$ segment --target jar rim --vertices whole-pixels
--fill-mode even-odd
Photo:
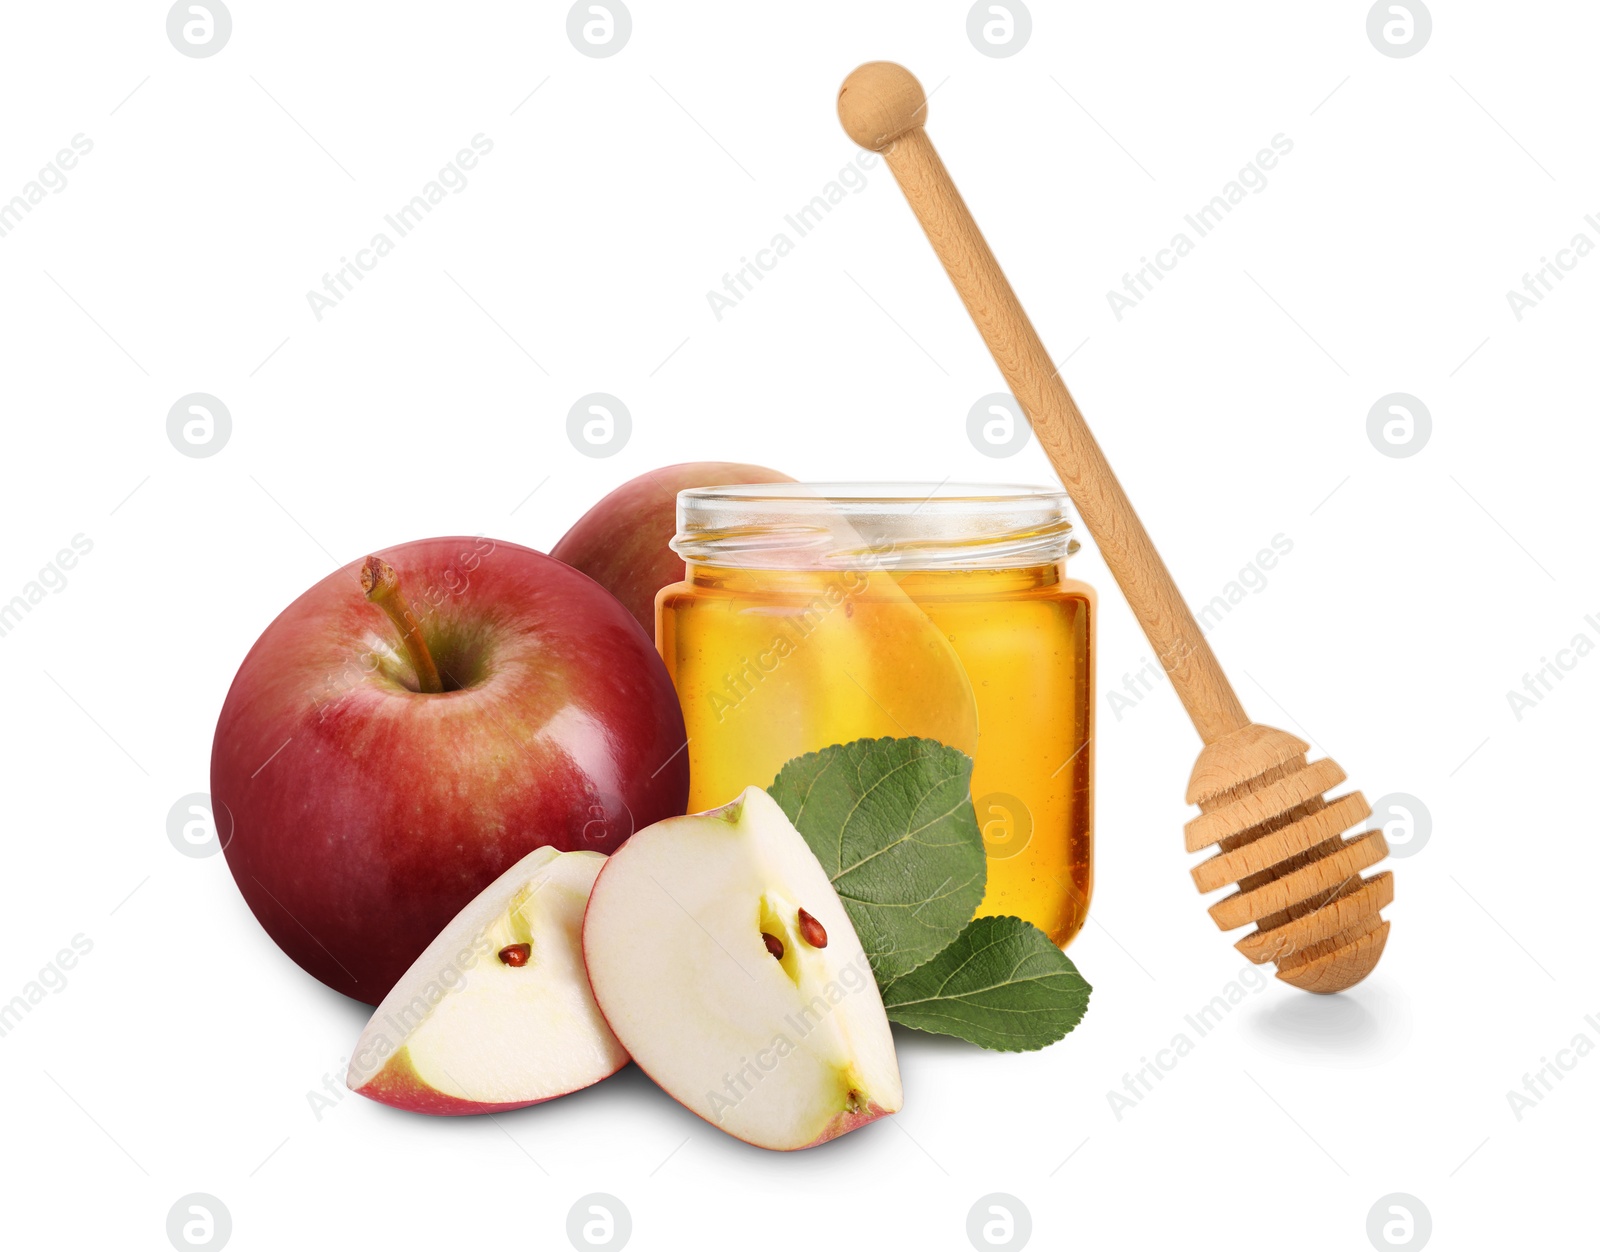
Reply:
[[[1012,484],[847,482],[733,484],[684,490],[677,497],[677,534],[670,547],[689,563],[713,566],[778,570],[833,569],[965,570],[1022,568],[1062,561],[1078,547],[1070,535],[1069,498],[1063,489]]]

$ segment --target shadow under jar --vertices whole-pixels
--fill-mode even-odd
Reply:
[[[988,857],[987,890],[977,914],[1022,916],[1065,947],[1085,922],[1092,886],[1093,590],[1064,573],[1071,542],[1066,493],[1046,488],[952,484],[775,484],[697,488],[678,495],[678,532],[672,546],[686,561],[686,579],[659,592],[656,640],[682,704],[688,738],[691,812],[723,805],[750,784],[768,786],[784,763],[802,754],[862,738],[923,736],[958,748],[973,758],[972,794]]]

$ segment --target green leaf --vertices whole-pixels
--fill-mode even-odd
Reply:
[[[884,739],[837,745],[789,761],[768,790],[817,855],[844,904],[880,984],[911,971],[949,946],[972,916],[984,894],[986,855],[968,791],[973,763],[963,752],[928,739]]]
[[[1058,1041],[1077,1025],[1086,1010],[1091,990],[1070,959],[1039,929],[1016,917],[982,917],[973,920],[952,944],[924,965],[881,987],[890,1020],[919,1030],[955,1036],[992,1050],[1031,1051]]]

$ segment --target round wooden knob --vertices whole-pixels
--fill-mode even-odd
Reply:
[[[877,151],[885,150],[904,134],[926,124],[926,96],[918,80],[904,67],[892,62],[869,62],[857,68],[846,78],[839,91],[837,107],[840,120],[846,133],[862,147]]]

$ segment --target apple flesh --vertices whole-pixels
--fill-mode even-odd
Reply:
[[[675,1099],[713,1125],[752,1144],[780,1151],[814,1146],[901,1108],[902,1090],[890,1028],[870,965],[843,907],[816,857],[770,795],[752,786],[734,803],[708,813],[669,819],[639,833],[608,860],[592,890],[583,928],[584,953],[594,995],[613,1032],[643,1070]]]
[[[298,598],[264,632],[241,664],[218,719],[211,762],[211,793],[226,857],[240,891],[267,932],[289,956],[331,988],[376,1005],[457,911],[536,846],[610,852],[635,829],[685,811],[688,781],[682,717],[672,684],[649,639],[611,595],[563,562],[513,544],[473,538],[440,538],[406,544],[336,571]]]
[[[676,496],[681,490],[719,485],[794,481],[778,471],[743,463],[697,462],[669,466],[643,474],[612,491],[582,516],[552,549],[550,554],[590,576],[612,593],[630,612],[649,636],[655,637],[655,596],[662,588],[683,580],[685,563],[667,546],[676,534]]]
[[[456,1115],[503,1111],[542,1102],[596,1083],[626,1065],[628,1057],[599,1012],[589,986],[582,955],[581,928],[590,889],[606,858],[590,851],[560,852],[546,846],[530,853],[489,886],[446,926],[381,1002],[357,1044],[346,1082],[357,1093],[396,1107],[429,1114]]]

